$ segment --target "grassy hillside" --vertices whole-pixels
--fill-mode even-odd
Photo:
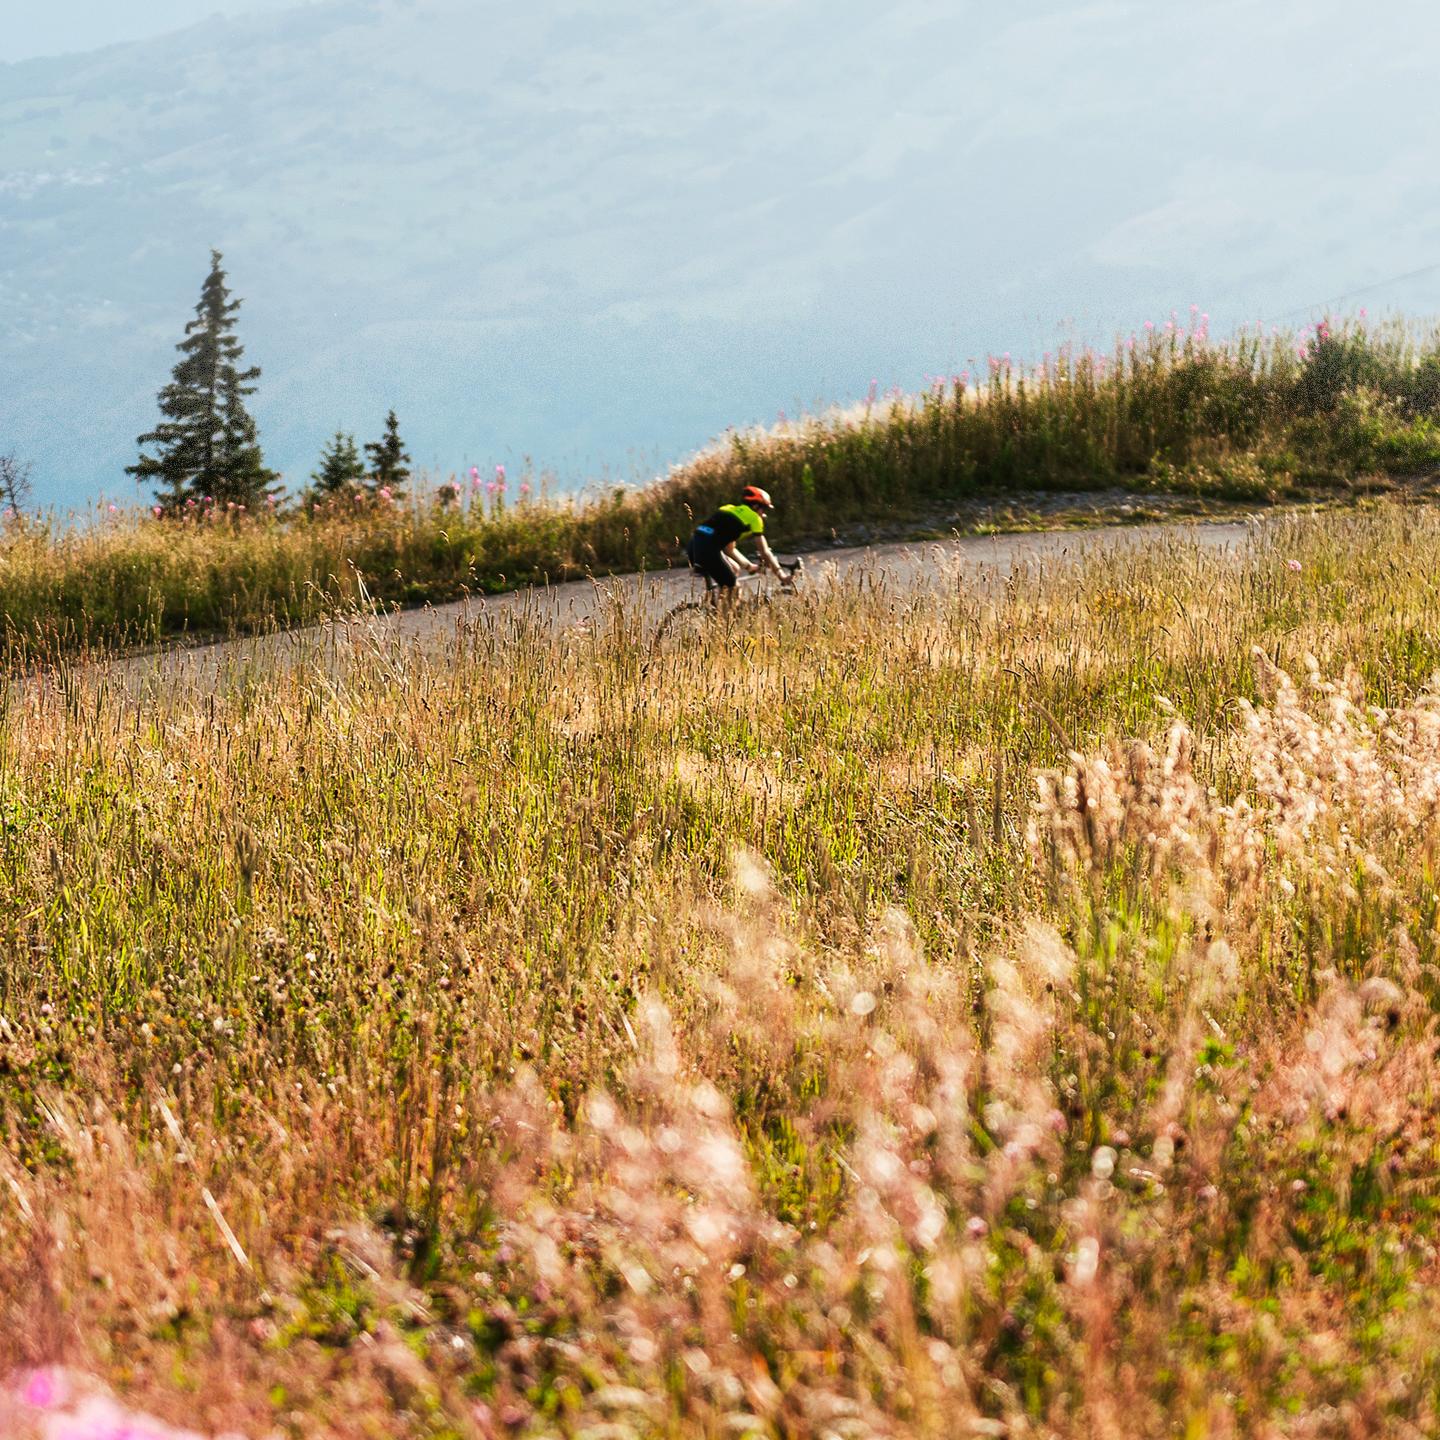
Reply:
[[[941,379],[924,395],[878,397],[857,409],[734,436],[643,491],[617,490],[573,504],[554,504],[461,479],[458,502],[442,509],[429,496],[408,506],[344,503],[314,518],[252,519],[205,509],[184,523],[114,515],[84,528],[12,523],[0,538],[0,612],[12,644],[45,649],[151,641],[170,634],[244,631],[302,621],[362,598],[395,605],[448,600],[524,582],[675,564],[696,517],[752,482],[770,489],[780,508],[773,527],[781,545],[823,539],[854,524],[927,518],[975,497],[1106,487],[1254,502],[1350,493],[1440,465],[1440,340],[1405,328],[1325,327],[1300,339],[1251,335],[1213,344],[1198,316],[1190,329],[1157,330],[1118,345],[1112,357],[1062,354],[1025,373],[995,359],[985,374]]]
[[[21,1435],[91,1381],[205,1431],[315,1436],[1420,1435],[1436,1429],[1436,796],[1439,792],[1440,522],[1428,509],[1388,507],[1267,526],[1241,558],[1224,562],[1173,543],[980,591],[945,575],[915,594],[839,586],[738,618],[715,645],[654,652],[636,615],[582,637],[484,621],[431,660],[380,647],[224,689],[137,700],[100,670],[60,671],[11,691],[0,725],[0,1375],[13,1377],[0,1429]],[[991,423],[998,411],[950,406],[955,425]]]

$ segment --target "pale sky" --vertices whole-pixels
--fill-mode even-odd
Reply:
[[[35,461],[37,496],[62,506],[120,490],[214,246],[242,298],[245,353],[264,373],[254,406],[272,465],[301,481],[337,425],[366,437],[394,405],[418,463],[435,473],[531,458],[570,484],[603,474],[647,478],[733,427],[859,398],[874,382],[914,389],[1007,351],[1030,361],[1064,343],[1107,345],[1148,320],[1208,311],[1218,335],[1240,324],[1301,324],[1328,309],[1440,314],[1440,116],[1428,77],[1440,20],[1433,0],[1391,0],[1363,11],[1353,0],[1028,0],[1000,8],[978,0],[314,0],[0,0],[0,58],[33,60],[0,68],[0,444]]]
[[[232,15],[293,5],[297,0],[48,0],[43,4],[29,4],[22,0],[6,0],[0,34],[0,61],[11,62],[43,56],[88,51],[107,45],[152,37],[193,24],[216,14]]]

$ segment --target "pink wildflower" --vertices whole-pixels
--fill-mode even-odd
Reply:
[[[160,518],[163,514],[163,508],[158,504],[152,507],[152,512],[156,518]]]
[[[20,1389],[20,1398],[23,1403],[31,1408],[43,1410],[50,1409],[63,1401],[63,1394],[60,1379],[54,1372],[48,1369],[38,1369],[33,1371]]]
[[[388,503],[392,498],[393,492],[390,486],[381,486],[378,492],[380,498]]]
[[[113,503],[108,505],[108,512],[112,514],[118,514],[118,507]]]
[[[498,489],[504,490],[506,482],[506,467],[502,464],[497,464],[495,468],[495,483]]]
[[[1293,559],[1287,560],[1287,568],[1294,572],[1299,573],[1302,569],[1302,563],[1297,559]]]

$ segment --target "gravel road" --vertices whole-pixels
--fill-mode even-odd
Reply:
[[[451,637],[460,623],[521,613],[562,627],[593,624],[618,597],[656,617],[697,592],[696,582],[683,571],[521,589],[501,595],[357,620],[341,620],[299,630],[194,646],[170,646],[109,663],[110,671],[138,690],[214,689],[230,680],[255,677],[271,666],[285,666],[315,658],[356,637],[358,630],[381,641],[392,637],[424,648]],[[961,537],[933,541],[826,550],[806,557],[809,575],[831,567],[841,577],[862,573],[899,585],[913,583],[943,555],[977,577],[1003,577],[1028,562],[1059,562],[1171,540],[1220,553],[1238,550],[1260,521],[1212,523],[1185,521],[1076,530]]]

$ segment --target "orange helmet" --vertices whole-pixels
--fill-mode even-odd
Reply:
[[[743,503],[753,506],[759,506],[765,509],[773,509],[773,502],[768,492],[758,486],[746,486],[742,493],[741,499]]]

